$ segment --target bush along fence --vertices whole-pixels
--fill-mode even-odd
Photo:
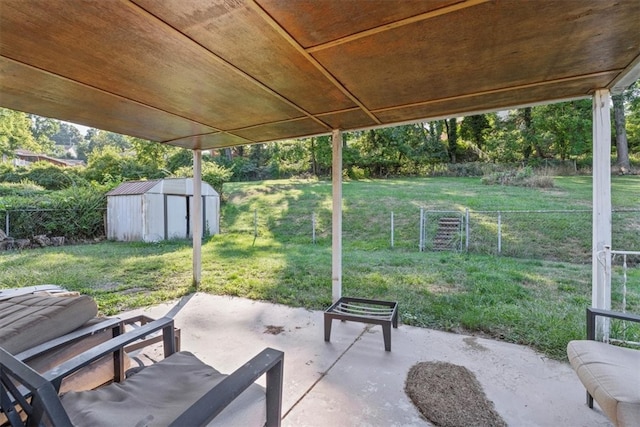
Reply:
[[[0,250],[15,249],[22,249],[32,247],[57,246],[96,240],[104,238],[105,232],[105,217],[106,209],[25,209],[23,210],[10,210],[0,211]]]
[[[377,215],[362,219],[355,210],[346,210],[343,214],[343,243],[350,247],[371,250],[391,249],[413,251],[452,251],[579,263],[590,263],[592,258],[592,210],[491,211],[457,210],[432,210],[425,208],[417,208],[412,212],[384,212],[382,208]],[[252,234],[256,238],[267,236],[285,242],[331,245],[331,211],[314,212],[306,214],[285,212],[271,209],[257,209],[250,212],[234,212],[233,221],[222,219],[222,233]],[[612,245],[617,248],[628,249],[640,249],[640,209],[622,209],[612,211]]]

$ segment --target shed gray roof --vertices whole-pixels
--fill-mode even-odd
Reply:
[[[144,194],[158,184],[161,180],[151,180],[147,181],[135,181],[125,182],[120,185],[106,194],[108,196],[133,195]]]

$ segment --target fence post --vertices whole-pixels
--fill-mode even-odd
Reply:
[[[394,248],[394,213],[395,212],[391,211],[391,228],[390,232],[391,240],[391,248]]]
[[[316,244],[316,220],[315,213],[312,213],[312,243],[315,244]]]
[[[465,211],[465,251],[467,252],[469,251],[469,247],[470,229],[469,230],[470,222],[470,212],[468,208],[466,208]]]
[[[604,260],[603,277],[602,284],[604,289],[601,302],[602,306],[597,306],[598,308],[602,308],[607,310],[611,310],[611,287],[612,265],[612,254],[610,245],[604,245],[603,250]],[[598,332],[600,332],[604,342],[609,342],[610,334],[610,318],[606,317],[596,317],[596,340],[598,337]]]
[[[502,212],[498,211],[497,228],[498,228],[497,233],[498,231],[498,254],[501,254],[501,213]]]
[[[420,207],[420,219],[419,234],[420,232],[419,239],[419,251],[422,252],[424,251],[424,208]]]
[[[627,272],[628,268],[627,261],[627,253],[623,254],[623,273],[622,302],[622,308],[621,310],[624,314],[626,311],[626,306],[627,284],[627,279],[628,281]],[[625,332],[626,334],[626,329]]]
[[[258,208],[254,209],[254,239],[257,238],[258,233],[257,228],[258,228],[257,221],[257,209]]]
[[[10,236],[10,232],[9,228],[10,224],[9,214],[11,212],[8,210],[7,209],[6,214],[5,223],[6,221],[5,234],[8,236]]]

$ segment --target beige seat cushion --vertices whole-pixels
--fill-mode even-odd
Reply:
[[[590,340],[579,340],[568,343],[567,352],[570,363],[585,387],[616,426],[640,426],[640,351]]]
[[[79,427],[166,426],[198,399],[226,376],[202,362],[190,352],[178,352],[155,364],[147,367],[121,383],[114,383],[93,391],[71,392],[64,394],[61,399],[73,425]],[[263,426],[266,421],[266,400],[264,388],[253,384],[219,414],[209,425],[214,426]]]
[[[69,297],[61,297],[26,295],[8,299],[0,302],[0,345],[11,353],[16,354],[40,344],[68,333],[78,328],[97,315],[97,306],[93,299],[87,296]]]

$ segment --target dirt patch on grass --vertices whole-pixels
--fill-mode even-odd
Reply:
[[[405,391],[422,415],[436,426],[445,427],[489,426],[496,427],[508,426],[496,411],[492,402],[488,400],[480,384],[473,373],[465,367],[444,362],[420,362],[412,367],[408,373],[405,385]]]

